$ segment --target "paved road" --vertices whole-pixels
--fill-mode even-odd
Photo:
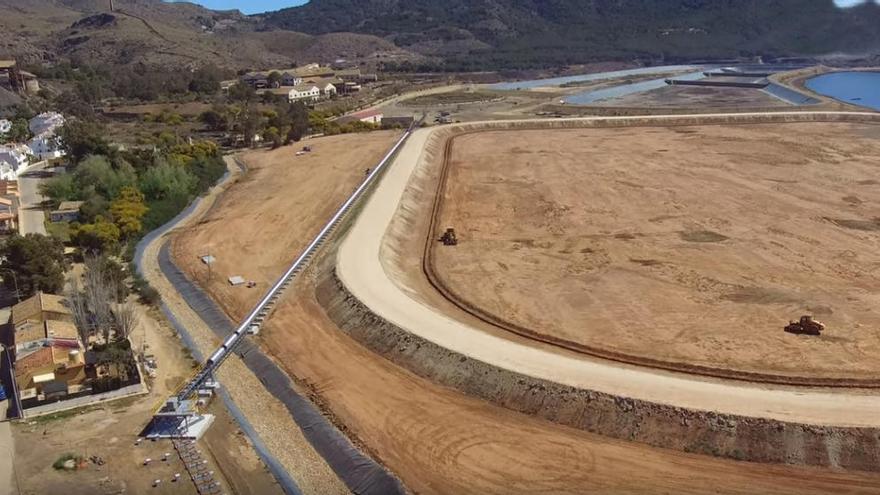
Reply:
[[[14,479],[13,466],[13,452],[14,452],[11,426],[8,421],[0,422],[0,495],[12,495],[18,493]]]
[[[880,395],[843,389],[803,389],[725,380],[708,380],[700,377],[666,373],[652,369],[621,365],[544,347],[538,347],[475,329],[415,300],[392,279],[380,260],[380,249],[384,234],[391,223],[413,170],[422,165],[420,157],[432,129],[424,129],[416,132],[405,145],[345,239],[338,254],[337,271],[342,281],[352,294],[377,314],[412,333],[453,351],[501,368],[576,387],[692,409],[819,425],[880,427]],[[662,123],[663,119],[699,116],[657,116],[645,117]],[[618,120],[618,116],[574,120]],[[724,113],[700,117],[728,117]],[[767,114],[739,114],[740,118]],[[833,112],[837,114],[865,114],[852,112]],[[797,112],[776,112],[782,116]]]
[[[45,215],[42,209],[37,206],[45,199],[38,191],[38,185],[44,179],[36,177],[27,177],[19,176],[19,188],[21,205],[19,211],[19,232],[23,235],[30,233],[46,234],[45,223]],[[26,176],[31,172],[42,170],[45,163],[30,166],[24,174]]]

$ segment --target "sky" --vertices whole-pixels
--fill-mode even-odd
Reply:
[[[189,0],[195,3],[197,3],[213,9],[220,10],[237,9],[246,14],[252,14],[277,10],[306,3],[309,0]],[[871,0],[834,0],[836,4],[843,7],[847,7],[866,2]],[[879,4],[880,0],[874,0]],[[165,0],[168,1],[176,1],[174,0]]]
[[[252,14],[283,9],[289,7],[305,4],[308,0],[186,0],[217,10],[224,10],[237,9],[246,14]],[[176,1],[174,0],[165,0],[168,1]]]

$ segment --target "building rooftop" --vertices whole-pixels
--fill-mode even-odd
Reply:
[[[0,180],[0,195],[19,195],[18,182],[15,180]]]
[[[79,333],[75,324],[71,322],[56,320],[47,320],[44,322],[45,330],[45,337],[48,338],[75,340],[79,339]]]
[[[334,86],[343,84],[343,81],[341,79],[334,77],[322,77],[318,78],[310,78],[304,81],[305,83],[312,84],[320,87],[324,87],[328,84],[333,84]]]
[[[65,201],[61,202],[56,212],[70,212],[79,211],[80,207],[84,204],[84,201]]]
[[[35,375],[44,374],[54,368],[54,359],[52,347],[45,347],[20,359],[16,360],[15,367],[15,379],[17,384],[20,389],[28,385]]]
[[[317,85],[313,84],[299,84],[288,89],[290,90],[294,90],[299,92],[310,91],[317,89],[320,89]]]
[[[12,68],[16,66],[17,65],[15,60],[0,60],[0,70],[7,70]]]
[[[70,310],[63,304],[64,298],[60,296],[38,292],[35,295],[13,306],[11,313],[11,321],[16,327],[21,324],[29,320],[39,321],[43,321],[42,314],[45,311],[70,315]]]

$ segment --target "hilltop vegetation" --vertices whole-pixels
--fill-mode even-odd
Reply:
[[[880,47],[880,7],[872,3],[850,9],[837,9],[831,0],[592,0],[588,2],[573,0],[449,0],[442,2],[427,0],[313,0],[304,6],[287,9],[264,16],[264,26],[295,30],[316,34],[338,31],[351,31],[384,37],[407,49],[428,54],[441,54],[447,68],[462,69],[536,67],[625,58],[639,58],[655,61],[764,55],[787,56],[811,56],[837,52],[862,53]]]

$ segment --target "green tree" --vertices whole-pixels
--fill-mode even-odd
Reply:
[[[264,140],[272,143],[272,148],[276,149],[282,145],[283,143],[279,130],[275,127],[268,127],[264,133]]]
[[[110,204],[110,211],[122,235],[127,238],[141,232],[142,228],[141,220],[147,212],[148,208],[145,203],[143,194],[136,188],[132,186],[126,186],[120,192],[119,196]]]
[[[110,155],[112,152],[109,142],[103,137],[105,133],[102,127],[97,123],[78,120],[71,120],[66,122],[59,132],[62,148],[70,159],[75,163],[79,162],[89,155]]]
[[[224,71],[216,66],[212,65],[208,65],[199,68],[192,73],[192,78],[189,83],[188,88],[190,91],[200,93],[215,93],[220,90],[220,84],[224,77]]]
[[[114,165],[104,156],[89,156],[78,165],[73,173],[78,186],[83,189],[89,186],[93,186],[96,192],[107,198],[112,199],[117,197],[122,189],[137,184],[137,175],[133,167],[126,161],[120,160]]]
[[[77,245],[88,251],[101,252],[109,252],[117,246],[121,235],[119,228],[114,224],[108,221],[103,216],[98,216],[94,223],[81,225],[72,230],[71,237]]]
[[[256,91],[250,86],[241,82],[239,82],[232,86],[228,90],[228,96],[231,101],[250,102],[256,99]]]
[[[53,237],[30,233],[25,236],[14,235],[7,239],[0,247],[0,274],[3,278],[5,286],[11,290],[18,289],[21,298],[31,297],[37,290],[57,294],[63,290],[64,282],[64,272],[67,266],[62,243]]]
[[[199,119],[210,131],[225,131],[228,127],[228,121],[225,108],[218,106],[216,106],[200,114]]]
[[[282,79],[282,75],[277,71],[271,71],[267,76],[267,81],[270,87],[276,88],[279,87]]]
[[[61,174],[53,177],[39,183],[38,188],[41,194],[49,198],[56,204],[62,201],[76,200],[79,194],[79,189],[72,174]]]
[[[187,198],[193,190],[197,179],[183,167],[169,164],[165,159],[159,159],[156,165],[146,170],[140,180],[140,189],[148,200],[152,201],[173,198]]]

